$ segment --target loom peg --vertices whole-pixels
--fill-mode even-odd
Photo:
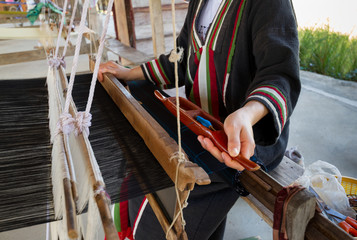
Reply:
[[[75,204],[73,200],[71,184],[71,180],[67,178],[64,178],[63,180],[65,203],[67,222],[67,228],[68,236],[70,239],[74,239],[78,238],[77,224],[76,217],[76,209]]]
[[[106,193],[103,189],[104,189],[104,185],[101,183],[97,182],[96,186],[94,188],[94,192],[99,191],[95,194],[95,198],[98,208],[102,222],[103,227],[106,238],[106,239],[111,240],[119,240],[118,232],[117,231],[109,208],[110,200],[107,196]]]

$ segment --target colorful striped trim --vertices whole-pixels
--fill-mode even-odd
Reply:
[[[193,84],[193,80],[191,75],[190,66],[190,61],[187,61],[186,69],[187,73],[187,76],[190,83]],[[191,55],[191,47],[190,45],[188,53],[188,58],[186,59],[190,59]]]
[[[219,14],[217,14],[213,22],[215,23],[213,29],[212,27],[207,35],[209,37],[205,39],[207,39],[207,44],[211,49],[215,50],[216,42],[218,38],[217,36],[218,36],[221,29],[221,26],[224,21],[224,20],[233,1],[231,0],[229,0],[224,3],[224,0],[220,6],[219,11],[218,9]]]
[[[223,91],[222,93],[224,105],[226,106],[226,90],[228,83],[230,73],[231,69],[232,59],[235,51],[236,45],[236,41],[237,35],[241,20],[246,0],[242,0],[239,6],[235,21],[234,34],[232,35],[231,42],[229,49],[228,56],[227,55],[226,69],[225,78],[223,84]]]
[[[133,231],[133,235],[135,240],[135,236],[137,229],[137,228],[139,224],[144,211],[148,203],[148,201],[146,197],[144,197],[143,202],[142,202],[140,207],[139,210],[138,214],[134,222]]]
[[[221,3],[219,8],[212,22],[213,24],[208,31],[206,40],[204,44],[205,45],[198,49],[197,48],[195,54],[194,63],[198,66],[195,78],[193,85],[193,90],[190,95],[190,100],[194,99],[194,102],[204,110],[212,115],[218,119],[219,119],[219,104],[216,69],[214,62],[214,51],[212,48],[221,30],[222,23],[226,16],[233,0],[226,0]],[[197,38],[198,34],[196,32],[195,25],[193,25],[193,47],[195,48],[200,45],[195,43],[201,43],[201,39]],[[197,15],[200,9],[198,9],[195,15]],[[194,21],[197,19],[195,17]]]
[[[201,8],[203,0],[201,0],[198,6],[194,17],[193,20],[191,28],[191,34],[192,44],[194,48],[194,52],[198,51],[202,46],[201,40],[200,39],[196,31],[196,29],[195,25],[197,16]]]
[[[149,80],[155,84],[163,88],[166,88],[168,84],[172,83],[171,82],[167,76],[159,60],[157,59],[155,59],[143,65],[144,67],[145,72]]]
[[[288,110],[286,98],[282,92],[277,88],[275,86],[269,85],[264,85],[266,86],[261,86],[253,91],[252,92],[248,97],[247,100],[251,99],[252,98],[258,98],[264,101],[269,106],[272,111],[272,112],[275,117],[275,119],[279,126],[279,134],[280,134],[286,122],[288,114]]]

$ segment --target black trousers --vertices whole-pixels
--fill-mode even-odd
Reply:
[[[194,189],[190,194],[188,201],[188,205],[183,211],[186,224],[185,229],[189,240],[221,240],[223,239],[227,214],[239,197],[239,194],[213,174],[211,185],[201,186],[196,185]],[[129,213],[130,221],[132,225],[132,229],[135,229],[134,238],[137,240],[164,240],[166,234],[163,230],[149,204],[146,205],[145,209],[141,209],[142,214],[138,218],[138,213],[143,202],[144,196],[129,200]]]

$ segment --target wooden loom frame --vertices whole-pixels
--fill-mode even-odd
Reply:
[[[177,144],[141,106],[130,94],[117,79],[110,75],[105,75],[102,84],[112,99],[117,105],[134,128],[140,135],[148,147],[152,152],[168,175],[174,182],[178,160],[168,161],[177,151]],[[352,238],[336,226],[315,212],[314,197],[306,190],[297,194],[288,208],[288,214],[292,214],[288,219],[288,228],[289,236],[293,236],[293,239],[302,239],[304,236],[307,239],[316,239],[316,235],[322,239],[347,239]],[[269,175],[261,170],[254,172],[245,171],[241,177],[242,185],[252,194],[247,200],[256,211],[260,212],[263,219],[272,225],[272,213],[274,209],[276,194],[282,189],[282,185]],[[208,175],[199,167],[195,164],[191,163],[184,165],[180,165],[180,177],[177,186],[180,192],[181,205],[195,184],[208,184],[210,181]],[[169,230],[170,223],[159,201],[154,194],[147,194],[146,196],[156,215],[164,231],[168,233],[168,239],[187,239],[187,235],[182,227],[180,219],[175,223],[174,228]],[[64,78],[64,73],[60,71],[62,81]],[[283,175],[283,180],[289,176],[289,174]],[[293,229],[299,223],[302,227]],[[108,217],[110,226],[112,220]],[[180,210],[176,207],[176,213]],[[108,236],[108,239],[116,239]]]
[[[276,195],[283,187],[292,183],[303,171],[300,166],[285,158],[281,165],[268,174],[261,170],[253,172],[244,171],[240,179],[243,186],[247,191],[251,193],[248,197],[243,198],[271,227],[273,223],[273,215]],[[354,239],[336,225],[321,215],[321,213],[315,212],[315,197],[308,190],[303,190],[296,195],[288,206],[287,232],[292,239],[306,239],[310,240],[321,239],[331,239],[335,240],[344,239]],[[105,89],[133,126],[140,134],[151,151],[153,151],[155,157],[160,156],[158,160],[171,179],[174,179],[174,172],[177,162],[173,163],[166,160],[172,155],[167,155],[153,143],[154,138],[146,133],[146,125],[135,120],[137,117],[152,118],[140,105],[118,80],[109,74],[105,74],[102,84]],[[201,170],[191,172],[192,176],[189,176],[191,169],[184,168],[182,171],[189,175],[179,182],[179,188],[192,190],[194,181],[192,181],[192,177],[196,178],[198,184],[202,183],[197,173],[201,174]],[[157,202],[152,194],[148,198],[150,203],[162,226],[164,231],[167,227],[168,219],[163,215],[164,210]],[[181,234],[183,230],[177,230],[180,226],[175,225],[175,232],[169,233],[169,239],[181,239],[186,236]],[[155,120],[152,126],[158,125]],[[154,136],[161,136],[158,134],[153,132]],[[135,113],[130,113],[130,111],[135,111]]]
[[[178,159],[174,158],[170,160],[178,150],[178,145],[167,133],[136,100],[118,80],[111,75],[105,74],[102,84],[109,95],[144,141],[147,146],[174,183],[176,176],[176,169],[179,164]],[[178,173],[179,177],[176,185],[179,191],[180,204],[183,205],[184,201],[187,197],[190,191],[193,190],[195,184],[202,185],[206,185],[211,183],[207,173],[198,165],[188,161],[184,164],[180,164]],[[151,193],[146,196],[158,219],[165,233],[168,231],[168,239],[187,239],[187,235],[182,226],[181,218],[178,218],[173,227],[170,229],[171,220],[167,218],[166,210],[161,207],[162,205],[156,194]],[[177,203],[174,215],[178,214],[180,210]],[[90,59],[91,69],[93,69],[94,63]]]
[[[244,172],[240,179],[243,186],[251,195],[243,198],[272,228],[273,222],[273,214],[276,195],[283,187],[292,183],[302,174],[303,170],[300,166],[285,157],[280,165],[268,174],[261,170],[254,172]],[[335,240],[344,239],[354,239],[336,225],[322,216],[321,213],[315,212],[314,196],[306,190],[298,193],[291,203],[288,208],[288,224],[287,229],[289,236],[293,236],[293,239],[301,239],[305,238],[309,240],[322,239],[331,239]],[[151,22],[157,22],[157,25],[152,26],[154,53],[155,57],[166,51],[159,46],[163,44],[163,39],[162,14],[160,9],[155,9],[155,15],[151,8],[161,8],[160,0],[150,0],[149,5]],[[133,48],[130,49],[130,55],[127,54],[127,49],[123,49],[122,44],[129,46],[129,43],[125,41],[111,40],[107,49],[137,65],[148,61],[146,55]],[[117,14],[116,21],[121,22],[124,27],[117,38],[121,37],[130,38],[130,32],[128,28],[132,27],[132,23],[125,20],[125,16],[130,15],[127,8],[116,9],[123,14]],[[108,91],[120,91],[120,87],[111,86],[108,80],[113,81],[112,85],[121,84],[112,76],[105,76],[105,80],[102,84]],[[115,0],[116,3],[131,0]],[[119,47],[126,51],[114,51]],[[303,225],[297,229],[296,225]],[[136,123],[130,123],[134,126]],[[130,61],[132,57],[134,60]]]

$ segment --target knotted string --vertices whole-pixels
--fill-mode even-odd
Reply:
[[[66,64],[64,60],[64,57],[59,58],[57,57],[52,57],[54,58],[49,58],[48,61],[49,66],[53,68],[58,68],[59,66],[63,66],[65,69],[66,65]]]
[[[95,86],[97,81],[97,77],[102,54],[104,49],[105,42],[105,38],[107,31],[109,23],[111,11],[113,4],[114,0],[110,0],[108,4],[106,17],[98,51],[94,69],[90,88],[86,108],[84,112],[78,112],[74,120],[69,120],[61,123],[62,129],[67,129],[66,127],[62,127],[68,124],[73,125],[67,128],[69,129],[74,129],[76,135],[83,133],[85,133],[88,137],[89,133],[89,127],[91,126],[91,122],[92,116],[90,112],[94,96]],[[73,89],[75,73],[77,69],[80,46],[82,37],[85,30],[86,29],[84,25],[87,11],[88,10],[89,2],[90,1],[86,0],[83,8],[83,12],[80,24],[78,37],[77,40],[74,59],[73,60],[73,64],[69,84],[68,86],[66,100],[63,113],[64,114],[68,113],[69,109],[70,102],[72,98],[71,94]]]
[[[178,52],[177,46],[176,39],[175,12],[175,0],[171,0],[172,12],[173,39],[174,47],[170,55],[169,60],[174,63],[175,78],[176,100],[176,109],[177,123],[178,145],[178,152],[173,155],[170,159],[178,159],[178,163],[176,168],[175,183],[175,188],[178,206],[179,206],[179,213],[177,213],[169,227],[166,232],[166,238],[168,238],[169,231],[171,230],[179,216],[181,216],[183,230],[185,227],[186,223],[183,216],[183,208],[187,207],[187,201],[189,193],[182,206],[177,186],[179,170],[180,165],[186,161],[187,161],[183,153],[182,154],[181,133],[180,113],[179,92],[179,88],[178,83],[179,79],[178,72],[178,62],[182,60],[183,54],[183,48],[180,47]]]
[[[69,109],[70,103],[72,99],[72,93],[74,82],[75,76],[78,66],[78,61],[83,34],[85,30],[85,25],[88,9],[89,4],[89,0],[85,0],[83,7],[82,15],[79,28],[78,35],[76,42],[75,55],[74,53],[72,68],[69,82],[67,92],[65,104],[57,126],[59,127],[58,131],[61,132],[61,130],[64,134],[68,134],[76,128],[77,129],[76,133],[82,132],[82,127],[77,125],[75,120],[69,113]],[[87,117],[90,117],[86,113],[81,119],[83,124],[83,122],[87,123],[88,121]],[[89,130],[85,132],[89,132]]]
[[[181,62],[183,57],[183,53],[184,49],[182,47],[178,47],[178,52],[176,52],[176,49],[173,49],[170,54],[169,59],[169,61],[174,63],[177,62]]]

